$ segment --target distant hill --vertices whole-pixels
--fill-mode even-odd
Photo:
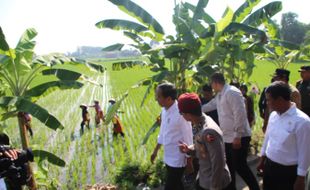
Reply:
[[[88,58],[113,58],[132,57],[138,56],[141,54],[136,50],[126,50],[107,52],[103,52],[102,49],[104,48],[100,47],[82,46],[80,47],[78,47],[76,51],[71,53],[68,53],[68,56],[70,56],[83,59]]]

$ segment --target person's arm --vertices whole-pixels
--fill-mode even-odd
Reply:
[[[293,91],[291,95],[291,101],[295,103],[297,108],[301,109],[301,96],[298,90],[294,91]]]
[[[194,156],[196,153],[195,148],[193,144],[191,145],[189,145],[181,141],[179,141],[179,146],[180,152],[185,153],[190,156]]]
[[[231,92],[227,93],[227,101],[231,107],[232,112],[234,120],[232,124],[233,125],[234,133],[233,148],[237,149],[241,147],[241,137],[245,130],[245,128],[247,125],[248,120],[245,106],[244,98],[241,93],[242,92],[233,91],[229,91]]]
[[[252,98],[252,96],[251,98],[249,95],[247,104],[248,108],[249,120],[250,126],[254,124],[255,123],[255,119],[254,106],[254,102]]]
[[[259,111],[261,118],[265,119],[264,118],[264,114],[265,115],[264,113],[265,107],[264,103],[265,101],[265,89],[267,88],[264,88],[260,96],[258,104],[259,110]]]
[[[294,184],[294,190],[305,190],[305,176],[297,176]]]
[[[217,109],[217,106],[215,98],[211,99],[207,104],[202,105],[202,112],[204,112],[204,113],[212,111]]]
[[[258,173],[262,174],[264,170],[264,164],[266,157],[266,147],[268,143],[269,139],[269,132],[268,132],[270,129],[270,127],[269,127],[265,134],[264,140],[261,150],[261,156],[258,164],[256,170],[257,168]]]
[[[159,150],[161,146],[161,144],[157,144],[151,156],[151,163],[154,163],[154,161],[156,158]]]
[[[188,145],[192,145],[193,143],[193,137],[192,128],[191,124],[184,119],[183,116],[180,115],[179,124],[180,129],[182,133],[182,138],[181,136],[180,140]]]
[[[301,126],[296,127],[296,131],[297,149],[298,156],[297,171],[297,177],[294,186],[294,190],[304,189],[305,183],[305,177],[307,173],[307,171],[310,165],[310,151],[309,147],[310,141],[309,135],[310,137],[310,121],[309,119],[301,124],[299,125]]]
[[[222,186],[222,180],[224,175],[225,169],[224,170],[225,164],[225,158],[224,153],[225,155],[224,145],[220,135],[214,130],[212,129],[206,129],[203,135],[204,137],[204,143],[211,160],[211,185],[210,189],[220,189]],[[211,135],[215,139],[211,142],[207,140],[207,137]]]
[[[160,127],[159,136],[158,134],[157,144],[153,151],[152,155],[151,156],[151,163],[153,163],[157,156],[158,152],[160,148],[163,143],[163,136],[164,130],[162,124]]]

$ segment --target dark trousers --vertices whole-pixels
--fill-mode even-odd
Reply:
[[[245,182],[248,186],[250,190],[258,190],[260,189],[257,181],[254,175],[250,169],[247,163],[247,159],[249,147],[250,145],[251,137],[242,137],[241,140],[241,148],[239,149],[233,149],[233,160],[235,168],[235,170]]]
[[[184,174],[185,167],[179,168],[171,167],[166,164],[167,174],[166,179],[165,190],[184,190],[183,181],[182,183],[183,172]]]
[[[226,162],[230,172],[231,176],[231,183],[224,189],[227,190],[236,190],[235,179],[235,168],[233,160],[233,154],[232,143],[225,143],[225,148]]]
[[[266,159],[264,166],[263,185],[263,189],[266,190],[292,190],[297,176],[297,165],[289,166],[285,166],[275,162],[267,158]]]

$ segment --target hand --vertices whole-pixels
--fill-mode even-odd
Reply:
[[[3,155],[4,153],[4,155],[12,160],[16,160],[18,156],[18,153],[20,153],[20,151],[15,149],[12,149],[4,151]]]
[[[237,138],[237,137],[233,140],[232,144],[232,148],[235,149],[240,149],[241,147],[241,138]]]
[[[296,180],[294,184],[294,190],[304,190],[305,188],[305,177],[301,176],[297,176]]]
[[[256,168],[257,170],[257,174],[259,177],[259,174],[261,178],[262,177],[264,170],[264,160],[266,160],[262,157],[261,157],[258,164]]]
[[[158,152],[154,151],[151,156],[151,160],[150,158],[152,164],[153,164],[155,159],[156,159],[157,155],[157,153]]]
[[[180,152],[184,153],[188,153],[190,150],[187,144],[181,141],[179,141],[179,148]]]

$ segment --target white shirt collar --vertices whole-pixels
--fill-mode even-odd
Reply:
[[[296,108],[297,110],[296,105],[293,101],[290,107],[287,111],[282,114],[281,115],[277,113],[279,116],[284,116],[289,115],[287,116],[291,115],[295,115],[293,114],[296,113]]]
[[[175,111],[175,109],[178,109],[177,105],[177,101],[175,99],[175,101],[168,109],[164,109],[167,110],[165,111],[169,113]]]

